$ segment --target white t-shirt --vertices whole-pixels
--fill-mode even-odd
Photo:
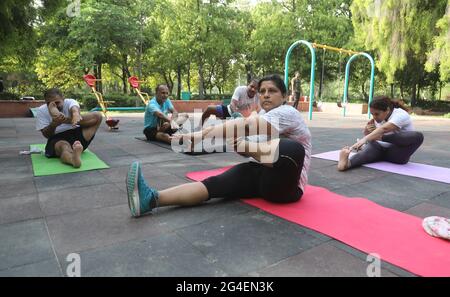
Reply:
[[[301,174],[298,185],[303,192],[308,180],[308,173],[310,165],[312,147],[311,142],[311,134],[299,111],[289,105],[282,105],[263,114],[261,117],[269,123],[279,132],[280,138],[282,137],[289,138],[302,144],[305,150],[305,158]]]
[[[412,131],[416,130],[414,129],[410,115],[404,110],[400,108],[394,108],[392,113],[388,120],[387,121],[383,121],[379,123],[375,121],[375,124],[376,128],[377,128],[388,122],[393,124],[399,128],[400,129],[392,132],[385,133],[385,135],[396,133],[403,131]],[[389,147],[393,144],[385,142],[381,141],[378,141],[379,144],[384,147]]]
[[[40,106],[37,110],[36,117],[36,130],[41,130],[48,126],[52,122],[52,118],[48,110],[47,104],[45,104]],[[70,117],[70,109],[74,106],[80,107],[77,101],[73,99],[67,99],[67,97],[64,101],[62,114],[63,113],[66,117]],[[71,129],[75,129],[78,125],[74,127],[70,124],[62,124],[57,126],[55,130],[55,134],[57,134]]]
[[[240,86],[235,89],[235,90],[231,100],[236,102],[236,106],[238,110],[238,112],[246,110],[253,111],[253,110],[257,110],[257,106],[259,105],[259,96],[257,92],[254,97],[249,98],[247,91],[247,86]],[[228,107],[230,114],[232,113],[230,109],[230,105]]]

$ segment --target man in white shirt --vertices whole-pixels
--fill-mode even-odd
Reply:
[[[210,105],[202,115],[201,125],[208,119],[210,115],[215,115],[217,118],[224,119],[231,117],[235,113],[240,113],[242,116],[247,117],[254,111],[258,112],[262,109],[259,104],[259,97],[257,93],[258,80],[253,78],[247,86],[240,86],[236,88],[233,95],[230,103],[228,106],[224,105]]]
[[[77,101],[73,99],[65,99],[62,93],[56,87],[48,90],[44,93],[44,97],[46,104],[39,107],[36,116],[36,130],[39,130],[48,139],[45,150],[45,155],[49,158],[56,157],[60,158],[63,163],[71,165],[76,168],[81,167],[81,153],[88,147],[100,125],[103,117],[101,113],[97,112],[92,112],[80,115],[80,107]]]

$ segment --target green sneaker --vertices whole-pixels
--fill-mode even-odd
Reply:
[[[141,166],[139,162],[135,161],[131,165],[127,174],[126,181],[127,193],[128,199],[128,203],[131,213],[133,217],[138,217],[144,214],[149,212],[156,207],[159,195],[158,191],[152,188],[147,185],[141,171]]]

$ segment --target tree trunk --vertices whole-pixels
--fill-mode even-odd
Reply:
[[[403,84],[401,81],[399,88],[400,88],[400,97],[403,101],[404,98],[404,95]]]
[[[247,84],[249,84],[252,78],[252,66],[250,64],[246,64],[245,66],[246,72],[246,76]],[[240,85],[240,82],[239,83]]]
[[[390,84],[391,90],[391,98],[394,98],[394,84],[392,83]]]
[[[203,62],[201,61],[201,57],[199,57],[199,65],[198,69],[199,81],[199,99],[201,100],[205,98],[204,89],[204,85],[203,68]]]
[[[188,91],[190,94],[191,90],[191,85],[190,70],[190,64],[188,64],[187,71],[187,79]]]
[[[439,101],[443,100],[442,99],[442,95],[441,97],[442,93],[442,81],[439,81]]]
[[[365,82],[363,82],[361,86],[361,90],[364,97],[364,100],[367,101],[368,101],[368,95],[365,89]]]
[[[416,97],[417,89],[417,85],[414,83],[411,90],[411,107],[415,107],[416,105]]]
[[[131,75],[129,71],[128,64],[128,56],[127,54],[123,54],[122,57],[122,74],[123,92],[124,94],[128,94],[128,77],[132,76]]]
[[[177,66],[177,99],[180,100],[181,98],[181,92],[182,88],[181,83],[181,66]]]

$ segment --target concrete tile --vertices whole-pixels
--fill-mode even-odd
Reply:
[[[256,211],[220,218],[210,223],[210,221],[175,231],[182,237],[190,242],[205,254],[213,263],[217,263],[223,268],[225,272],[231,276],[245,275],[251,272],[267,266],[319,244],[320,240],[309,235],[292,228],[290,223],[280,219],[268,216],[261,211]]]
[[[337,170],[336,166],[328,166],[326,167],[319,168],[312,170],[310,170],[308,176],[308,182],[313,185],[325,186],[329,189],[334,189],[362,183],[368,181],[375,180],[381,177],[388,175],[388,173],[381,171],[363,167],[343,172]]]
[[[46,191],[55,191],[68,189],[73,188],[79,188],[84,186],[99,185],[109,183],[109,182],[100,172],[96,171],[84,171],[86,172],[81,172],[55,175],[35,177],[35,183],[39,193]]]
[[[355,184],[350,186],[333,189],[334,192],[350,197],[362,197],[367,198],[383,206],[403,211],[440,194],[447,190],[447,185],[440,183],[412,177],[391,174],[374,180]]]
[[[64,256],[73,252],[79,252],[84,250],[108,246],[112,244],[146,237],[164,232],[167,228],[158,224],[157,216],[150,215],[136,219],[131,217],[128,205],[121,205],[94,209],[56,216],[48,217],[47,219],[49,231],[57,253]]]
[[[334,240],[331,241],[327,243],[350,254],[361,259],[361,260],[366,261],[367,259],[368,254],[362,252],[352,247],[338,241]],[[381,268],[382,268],[391,272],[396,275],[404,277],[412,277],[416,276],[416,275],[399,267],[386,262],[381,259]]]
[[[405,211],[405,213],[408,213],[418,217],[423,218],[431,216],[440,216],[448,218],[450,218],[450,209],[445,207],[443,207],[429,203],[422,203],[420,204],[415,206]]]
[[[50,259],[54,257],[50,242],[44,222],[42,219],[28,221],[9,224],[0,225],[0,238],[2,239],[0,242],[0,270],[4,270],[10,268],[23,265],[42,261]]]
[[[118,244],[104,249],[92,250],[84,252],[80,254],[81,262],[81,276],[128,276],[141,277],[145,276],[160,277],[191,277],[214,276],[226,276],[219,266],[213,263],[198,250],[193,246],[175,234],[170,233],[153,236],[141,241],[130,241]]]
[[[431,199],[429,202],[430,203],[440,206],[448,208],[450,208],[450,191],[441,194]]]
[[[12,222],[21,221],[43,217],[39,203],[36,195],[27,195],[25,196],[20,196],[12,198],[0,199],[0,224],[10,223]]]
[[[253,273],[248,274],[251,276],[272,277],[368,277],[367,270],[370,263],[362,260],[335,247],[327,243],[325,243],[285,259],[275,264]],[[380,276],[385,277],[394,277],[396,275],[385,269],[380,269]]]
[[[0,277],[58,277],[62,276],[62,274],[58,264],[55,258],[51,259],[40,262],[30,264],[12,268],[5,270],[0,270]]]
[[[0,181],[0,189],[1,187],[0,196],[0,200],[3,198],[8,198],[19,197],[25,195],[29,195],[37,193],[33,178],[18,178],[16,179],[6,179]]]
[[[91,186],[67,189],[68,190],[48,191],[39,193],[39,199],[42,209],[46,216],[57,215],[73,212],[116,205],[127,204],[126,192],[118,187],[114,184],[103,184],[101,185]]]
[[[129,169],[130,164],[124,166],[106,169],[100,170],[99,171],[103,176],[111,182],[116,183],[120,183],[120,184],[124,183],[127,173]],[[167,176],[171,174],[152,165],[143,164],[142,169],[143,175],[144,173],[145,178],[150,179],[148,178]]]
[[[238,200],[234,201],[219,199],[213,199],[203,204],[190,207],[162,207],[156,210],[155,216],[156,215],[161,225],[167,226],[173,230],[196,225],[208,221],[212,222],[222,217],[228,217],[256,210],[255,208]]]
[[[33,177],[33,172],[31,167],[29,166],[20,166],[18,167],[11,167],[4,171],[0,172],[0,182],[2,186],[8,183],[15,182],[19,180],[21,181],[27,178],[29,178],[29,179]]]

